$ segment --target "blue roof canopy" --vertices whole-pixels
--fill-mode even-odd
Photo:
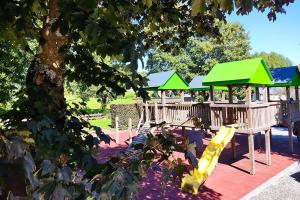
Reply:
[[[175,72],[175,70],[171,70],[173,71],[161,72],[149,74],[148,79],[148,87],[146,88],[154,88],[159,87],[165,83]]]
[[[297,66],[292,66],[290,67],[272,68],[271,67],[270,72],[273,77],[273,84],[270,86],[299,86],[300,82],[300,75]]]
[[[174,70],[171,71],[155,73],[148,75],[148,86],[145,87],[145,89],[150,90],[187,90],[189,89],[188,85],[181,75]]]
[[[202,90],[208,90],[209,88],[209,86],[203,86],[202,83],[205,77],[206,76],[197,76],[195,77],[194,77],[192,81],[189,84],[190,89],[193,90],[197,89]]]
[[[209,90],[210,87],[208,86],[204,86],[202,83],[205,77],[206,76],[199,75],[201,76],[198,76],[194,77],[192,81],[189,84],[190,90]],[[215,85],[214,90],[223,90],[227,91],[229,89],[225,86],[216,86]]]

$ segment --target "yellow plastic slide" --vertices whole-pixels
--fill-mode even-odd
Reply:
[[[195,169],[192,171],[182,179],[181,188],[186,191],[194,194],[194,195],[198,194],[198,189],[201,184],[205,181],[212,172],[214,169],[218,161],[218,159],[221,153],[224,148],[230,141],[234,135],[235,130],[233,127],[229,127],[221,126],[220,130],[207,146],[201,158],[198,163],[198,169]]]

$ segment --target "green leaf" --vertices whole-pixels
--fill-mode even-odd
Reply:
[[[143,0],[143,3],[149,8],[152,6],[153,0]]]
[[[200,13],[204,13],[205,9],[206,9],[205,6],[205,1],[203,0],[192,0],[192,16],[196,16]]]

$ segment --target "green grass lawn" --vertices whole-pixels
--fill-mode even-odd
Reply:
[[[105,117],[101,119],[94,119],[89,121],[92,125],[101,127],[103,129],[110,129],[111,127],[110,109],[110,105],[113,104],[131,104],[136,102],[136,96],[134,92],[132,91],[127,91],[124,96],[118,96],[118,98],[109,102],[104,113]],[[98,102],[96,98],[91,98],[86,102],[86,106],[84,109],[85,112],[89,114],[97,113],[101,113],[101,103]],[[66,97],[68,103],[79,103],[83,101],[78,97],[70,95]]]
[[[101,119],[94,119],[89,121],[91,125],[101,127],[103,129],[111,129],[111,118],[109,117],[105,117]]]

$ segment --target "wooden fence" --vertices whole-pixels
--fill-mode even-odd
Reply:
[[[188,103],[172,104],[168,104],[164,105],[156,103],[152,104],[144,104],[145,114],[145,121],[150,123],[154,123],[158,124],[164,121],[168,124],[175,125],[180,125],[194,127],[195,125],[194,120],[200,121],[203,126],[208,128],[210,124],[210,114],[209,103]]]
[[[280,123],[280,116],[281,104],[278,102],[272,102],[268,103],[253,103],[249,105],[245,104],[233,104],[215,103],[210,105],[211,113],[211,130],[218,130],[222,124],[238,124],[238,132],[246,133],[250,133],[262,131],[267,129],[271,126],[276,125]]]

